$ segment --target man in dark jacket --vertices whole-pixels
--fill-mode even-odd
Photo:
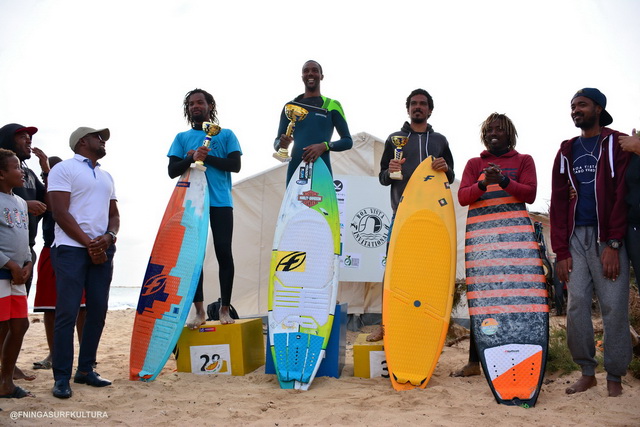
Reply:
[[[605,127],[614,121],[606,109],[606,97],[597,88],[583,88],[576,93],[571,102],[571,116],[576,127],[581,128],[581,135],[563,142],[555,160],[552,175],[552,192],[550,210],[552,247],[557,256],[557,277],[567,284],[569,297],[567,311],[567,341],[574,360],[582,369],[582,377],[566,390],[567,394],[582,392],[596,385],[595,370],[596,366],[594,336],[591,318],[592,294],[596,293],[602,314],[604,330],[604,367],[607,372],[607,385],[609,396],[615,397],[622,393],[621,378],[625,373],[632,356],[628,310],[629,286],[629,263],[623,242],[626,230],[625,172],[630,156],[620,148],[618,141],[621,133]],[[570,195],[571,187],[575,189],[576,197]]]
[[[385,186],[391,186],[390,192],[392,209],[395,214],[401,196],[412,174],[421,162],[431,155],[435,158],[433,165],[434,170],[445,172],[450,183],[454,182],[453,159],[446,136],[434,131],[432,126],[426,122],[432,114],[434,104],[431,96],[425,89],[416,89],[407,97],[406,106],[411,123],[405,122],[401,130],[390,135],[386,140],[383,154],[380,163],[379,182]],[[403,136],[408,137],[408,142],[403,148],[403,157],[399,160],[395,159],[394,152],[395,147],[392,142],[393,136]],[[402,171],[402,179],[398,180],[392,179],[390,173]]]
[[[435,158],[432,165],[434,170],[445,172],[450,184],[454,181],[453,158],[448,142],[445,136],[434,131],[432,126],[426,122],[432,114],[434,106],[433,98],[425,89],[414,89],[406,99],[406,108],[411,122],[405,122],[400,131],[391,134],[387,139],[380,163],[379,182],[385,186],[391,186],[390,191],[391,205],[394,217],[403,192],[411,176],[420,163],[431,155]],[[403,136],[409,138],[403,148],[403,155],[401,159],[395,159],[395,147],[392,141],[393,136]],[[379,327],[367,337],[367,341],[378,341],[382,339],[384,334],[383,327]],[[391,174],[395,172],[401,172],[401,179],[394,179]]]

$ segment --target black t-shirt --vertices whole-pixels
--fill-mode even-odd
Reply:
[[[18,195],[26,201],[36,200],[44,202],[45,194],[45,188],[41,181],[37,178],[36,174],[23,163],[22,168],[25,174],[25,183],[23,187],[17,187],[13,189],[14,194]],[[35,244],[35,239],[37,234],[38,222],[41,217],[33,215],[30,213],[28,214],[29,220],[29,244],[32,249]]]
[[[573,144],[572,148],[573,162],[572,167],[574,175],[576,178],[576,189],[578,196],[575,217],[575,224],[578,226],[595,226],[598,224],[597,219],[595,190],[596,167],[599,155],[599,135],[591,138],[585,138],[579,137]]]

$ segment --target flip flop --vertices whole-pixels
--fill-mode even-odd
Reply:
[[[16,386],[13,392],[9,394],[5,395],[0,395],[0,398],[18,398],[16,399],[27,397],[36,397],[32,393],[18,386]]]
[[[33,369],[42,369],[47,370],[52,368],[52,362],[47,360],[41,360],[43,361],[33,363]]]

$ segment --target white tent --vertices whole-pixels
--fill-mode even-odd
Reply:
[[[286,164],[278,164],[272,168],[233,184],[234,220],[233,250],[235,265],[235,276],[232,303],[241,316],[264,316],[267,312],[269,272],[273,239],[277,217],[285,190]],[[366,205],[377,206],[391,218],[388,187],[381,186],[378,182],[379,163],[384,147],[384,141],[364,132],[353,135],[354,146],[351,150],[331,153],[331,161],[334,177],[351,183],[351,194],[367,201]],[[350,314],[381,313],[382,276],[383,268],[367,268],[360,270],[345,270],[342,262],[341,277],[348,276],[350,281],[340,281],[339,302],[347,302]],[[218,268],[211,242],[209,242],[204,268],[205,274],[205,305],[219,298]],[[457,201],[458,180],[452,186],[455,203],[458,234],[457,278],[464,278],[464,228],[466,217],[466,208],[460,207]],[[341,214],[343,241],[350,237],[349,226],[350,217],[347,211],[344,220]],[[457,165],[457,172],[460,177],[463,166]],[[377,249],[383,256],[385,244]],[[379,278],[370,282],[372,273]],[[365,280],[359,280],[359,273]]]

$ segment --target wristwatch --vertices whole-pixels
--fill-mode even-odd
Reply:
[[[112,239],[112,243],[115,244],[117,240],[117,237],[115,232],[112,231],[108,231],[104,234],[108,234],[111,235]]]
[[[606,242],[606,244],[611,248],[617,250],[621,247],[622,247],[622,241],[615,239],[611,239]]]

